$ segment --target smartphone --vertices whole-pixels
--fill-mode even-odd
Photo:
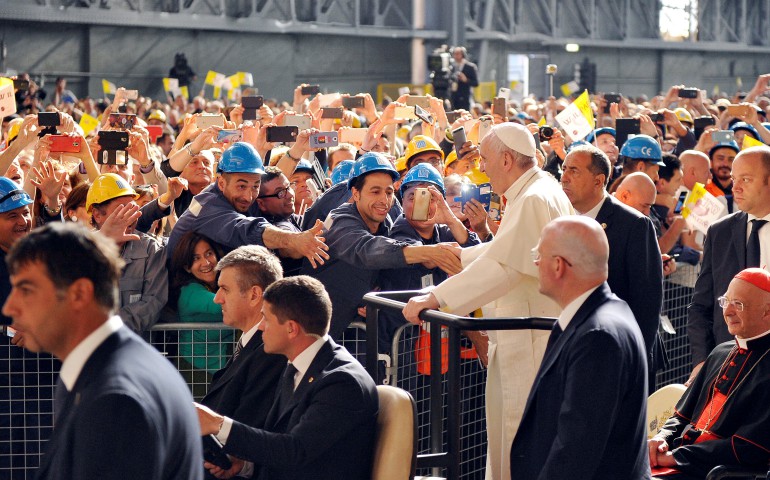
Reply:
[[[713,125],[716,125],[715,119],[710,116],[702,116],[694,118],[694,132],[696,139],[699,139],[706,127]]]
[[[243,137],[243,132],[239,129],[227,130],[229,129],[223,129],[218,132],[217,139],[217,143],[233,143],[237,142],[242,141]]]
[[[447,120],[450,125],[454,123],[456,121],[461,117],[461,112],[457,111],[448,111],[447,113],[446,111]]]
[[[729,143],[734,141],[734,132],[730,130],[721,130],[719,131],[715,131],[711,133],[712,139],[714,143]]]
[[[67,135],[50,135],[51,145],[50,152],[56,152],[77,153],[81,151],[81,142],[79,138]]]
[[[686,198],[688,194],[688,192],[684,191],[682,192],[681,192],[676,205],[675,206],[673,213],[678,215],[679,214],[680,214],[684,206]]]
[[[368,129],[366,128],[348,128],[344,129],[341,129],[338,131],[340,143],[348,143],[357,146],[361,146],[363,142]]]
[[[419,106],[423,108],[430,108],[430,102],[428,97],[424,96],[410,95],[406,100],[406,106]]]
[[[59,112],[38,112],[38,126],[43,127],[58,127],[61,123]]]
[[[126,100],[137,100],[139,95],[137,90],[126,90],[125,96],[126,95]]]
[[[415,106],[405,106],[403,107],[396,107],[394,115],[396,119],[407,120],[412,120],[417,119],[415,112]]]
[[[610,105],[613,103],[617,103],[619,106],[622,98],[621,95],[617,93],[612,92],[604,95],[604,99],[607,101],[604,107],[603,112],[608,114],[610,111]]]
[[[729,104],[726,108],[728,115],[736,117],[743,116],[747,115],[752,107],[749,105],[733,104]]]
[[[267,142],[284,143],[290,143],[296,141],[296,137],[299,131],[298,127],[294,126],[272,126],[267,129]]]
[[[679,90],[679,95],[678,93],[679,98],[689,98],[693,99],[698,97],[700,94],[700,90],[696,88],[682,88],[680,89]]]
[[[620,118],[616,120],[616,145],[620,149],[630,135],[636,135],[640,134],[640,119],[628,118],[620,119]]]
[[[303,130],[310,129],[312,121],[309,117],[305,115],[298,114],[296,115],[286,115],[284,118],[284,126],[296,126],[299,130]]]
[[[131,130],[134,126],[136,122],[136,115],[127,113],[111,113],[109,116],[109,125],[114,128],[118,128],[126,130]]]
[[[413,201],[413,208],[411,214],[411,220],[416,221],[427,221],[429,213],[431,194],[428,188],[416,188]]]
[[[321,118],[328,119],[339,119],[343,118],[343,107],[321,107],[322,113]]]
[[[223,451],[223,446],[213,434],[202,436],[203,452],[203,456],[206,461],[224,470],[228,470],[233,466],[228,456]]]
[[[501,87],[498,91],[497,97],[501,97],[507,100],[510,100],[510,90],[509,88]]]
[[[120,150],[127,150],[129,143],[129,134],[127,131],[118,130],[114,131],[100,131],[98,135],[98,144],[102,150],[109,150],[113,151]]]
[[[222,114],[201,114],[196,117],[196,127],[200,129],[204,129],[211,126],[215,126],[223,128],[225,119]]]
[[[349,109],[360,108],[364,108],[364,96],[351,96],[349,97],[343,97],[342,100],[343,107]]]
[[[148,125],[144,127],[148,132],[151,143],[156,143],[158,138],[163,134],[163,126],[157,125]]]
[[[486,211],[489,211],[491,196],[491,185],[488,183],[478,185],[472,184],[463,184],[461,188],[461,202],[462,206],[472,199],[479,201],[484,207]]]
[[[258,114],[258,110],[263,106],[264,102],[263,96],[243,96],[241,99],[242,105],[244,109],[243,120],[256,120],[260,118]]]
[[[464,127],[460,127],[452,131],[453,138],[454,142],[454,147],[457,154],[458,158],[460,158],[460,151],[463,145],[467,142],[466,135]]]
[[[494,97],[493,103],[492,112],[503,117],[507,117],[507,99],[502,97]]]
[[[127,152],[124,150],[100,150],[97,156],[97,163],[101,164],[114,165],[126,165]]]
[[[304,95],[315,95],[319,93],[320,93],[320,85],[306,85],[301,88],[301,94]]]
[[[491,129],[493,125],[493,120],[490,118],[481,118],[479,120],[478,141],[480,145],[482,140]]]
[[[13,79],[14,90],[19,91],[27,91],[29,88],[30,83],[29,80],[17,79]]]
[[[660,123],[664,121],[664,115],[659,113],[653,113],[649,114],[650,119],[655,123]]]
[[[434,120],[432,115],[431,115],[421,107],[418,105],[414,105],[415,116],[424,122],[429,124],[433,124]]]
[[[312,148],[325,148],[334,147],[338,145],[338,136],[337,132],[318,132],[310,135],[309,140],[309,146]]]

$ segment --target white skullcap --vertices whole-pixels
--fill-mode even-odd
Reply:
[[[509,148],[529,157],[535,157],[536,148],[533,134],[525,127],[519,124],[510,122],[506,122],[493,127],[492,132]]]

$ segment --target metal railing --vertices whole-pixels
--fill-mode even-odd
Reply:
[[[447,392],[447,444],[445,450],[443,443],[443,397],[441,375],[430,375],[430,434],[431,454],[418,455],[416,468],[442,468],[446,470],[448,479],[455,480],[460,479],[460,451],[461,447],[460,430],[460,389],[450,387]],[[450,386],[460,385],[460,339],[461,331],[502,330],[551,330],[556,319],[535,317],[525,318],[476,318],[462,317],[433,310],[426,310],[420,313],[420,319],[432,325],[447,327],[448,331],[448,360],[447,381]],[[370,292],[363,297],[367,308],[366,327],[367,335],[367,351],[377,351],[379,330],[378,326],[380,309],[399,310],[405,308],[405,301],[422,292],[414,290],[393,292]],[[431,372],[441,372],[441,361],[442,336],[441,328],[431,328],[430,333],[431,341],[430,364]],[[366,365],[367,370],[378,383],[380,374],[375,358],[368,356]]]

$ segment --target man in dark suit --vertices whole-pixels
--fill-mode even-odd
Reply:
[[[650,471],[646,440],[646,355],[638,325],[627,320],[633,316],[626,303],[613,295],[607,283],[609,246],[601,227],[590,219],[578,216],[565,216],[552,221],[543,229],[540,241],[532,255],[539,270],[540,291],[558,303],[563,310],[551,334],[543,360],[529,395],[521,424],[512,445],[510,457],[511,477],[519,480],[540,479],[650,479]]]
[[[264,294],[264,319],[260,325],[266,352],[280,354],[290,359],[263,429],[253,428],[218,414],[203,406],[197,405],[202,435],[215,434],[224,445],[224,451],[233,457],[233,468],[224,471],[210,464],[205,464],[214,475],[231,475],[252,476],[254,466],[260,479],[370,479],[378,403],[375,384],[360,364],[343,348],[334,343],[327,334],[331,317],[331,302],[320,281],[306,276],[297,276],[280,280],[267,288]]]
[[[479,85],[477,66],[467,60],[467,51],[465,47],[457,46],[452,51],[454,61],[452,66],[451,101],[452,109],[462,109],[470,111],[471,107],[471,87],[475,87]]]
[[[692,353],[693,371],[688,382],[692,381],[715,346],[731,339],[723,318],[723,312],[716,299],[726,291],[733,277],[744,268],[765,267],[770,263],[770,228],[764,225],[770,218],[770,147],[761,146],[741,151],[734,159],[732,170],[734,203],[740,210],[716,222],[709,228],[705,239],[701,272],[695,284],[692,301],[689,308],[687,330]]]
[[[200,402],[221,414],[247,425],[262,428],[274,398],[274,393],[286,364],[285,357],[265,353],[259,323],[262,319],[263,293],[268,286],[283,277],[280,260],[262,246],[251,245],[240,247],[223,257],[217,265],[219,289],[213,301],[222,306],[224,323],[243,332],[234,353],[223,369],[215,373],[207,394]]]
[[[7,258],[13,288],[3,307],[3,314],[13,318],[13,326],[24,335],[25,347],[34,352],[47,351],[63,361],[56,393],[55,428],[36,478],[57,479],[95,478],[106,479],[201,479],[201,445],[189,390],[178,373],[158,352],[129,330],[118,316],[111,316],[117,307],[118,282],[123,264],[116,246],[110,239],[76,224],[52,223],[31,233],[14,245]]]
[[[565,159],[561,182],[563,188],[578,214],[595,218],[605,232],[610,248],[608,284],[613,293],[625,301],[632,311],[641,331],[648,356],[651,389],[653,385],[654,372],[663,366],[663,349],[658,333],[663,292],[663,273],[661,256],[653,224],[650,219],[606,193],[605,187],[610,175],[611,165],[605,154],[593,146],[581,146],[572,149]]]

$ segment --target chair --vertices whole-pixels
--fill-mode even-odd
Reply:
[[[379,401],[379,411],[377,419],[377,430],[371,480],[411,480],[415,473],[417,428],[416,408],[414,399],[407,391],[393,386],[377,385]]]
[[[737,466],[729,466],[722,465],[713,468],[708,474],[705,480],[725,480],[729,479],[740,480],[759,480],[770,479],[770,471],[753,469]]]
[[[654,392],[648,397],[647,406],[647,419],[648,439],[652,438],[660,429],[667,420],[672,416],[675,406],[687,388],[681,384],[672,384],[663,387]]]

